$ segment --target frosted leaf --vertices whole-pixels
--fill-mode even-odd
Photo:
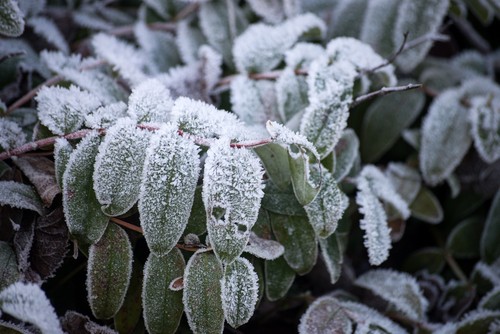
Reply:
[[[4,312],[23,321],[31,323],[40,329],[42,334],[62,334],[63,332],[53,306],[50,303],[42,289],[37,285],[29,283],[27,284],[18,282],[9,286],[0,292],[0,309]]]
[[[307,83],[305,77],[297,76],[291,68],[285,68],[282,72],[275,85],[277,104],[279,115],[283,121],[290,121],[294,116],[299,117],[302,115],[298,115],[303,112],[309,103],[307,95]]]
[[[267,120],[273,120],[277,118],[277,104],[274,81],[268,80],[253,80],[245,75],[239,75],[232,80],[230,86],[232,110],[244,123],[251,125],[264,125]]]
[[[371,330],[376,330],[380,327],[385,333],[404,334],[408,332],[391,320],[375,310],[364,305],[356,302],[348,301],[338,301],[342,308],[348,311],[349,316],[357,326],[359,331],[363,326],[367,330],[360,333],[371,333],[370,329]]]
[[[21,39],[8,39],[4,38],[0,44],[0,54],[2,57],[6,55],[11,55],[17,53],[22,53],[22,56],[17,57],[15,66],[14,67],[18,70],[22,72],[26,72],[30,73],[35,71],[43,77],[47,79],[52,75],[45,65],[41,63],[37,53],[33,49],[29,44]]]
[[[489,265],[484,262],[481,261],[477,262],[474,268],[472,275],[472,277],[480,275],[480,279],[483,280],[487,280],[490,284],[491,282],[491,286],[499,286],[500,284],[500,267],[496,264]]]
[[[85,126],[90,128],[97,129],[108,128],[116,124],[117,120],[127,116],[127,106],[124,102],[120,101],[120,102],[113,103],[100,107],[94,111],[85,116]]]
[[[272,180],[272,184],[276,185],[280,189],[284,191],[290,188],[291,174],[289,167],[289,156],[287,148],[284,145],[275,143],[270,143],[268,144],[252,148],[257,155],[258,155],[266,171],[267,176]],[[295,197],[292,193],[290,196]]]
[[[414,169],[407,165],[400,163],[389,163],[385,172],[386,176],[390,181],[395,190],[396,190],[409,206],[415,199],[420,191],[421,185],[421,179],[420,175],[417,170]]]
[[[251,9],[259,16],[263,18],[266,22],[274,24],[279,23],[285,18],[284,6],[283,1],[279,0],[248,0],[248,5],[249,3]]]
[[[451,61],[451,65],[455,68],[459,70],[461,75],[465,79],[469,79],[474,77],[483,76],[488,77],[489,73],[487,62],[483,55],[477,51],[473,50],[466,50],[453,57]]]
[[[324,239],[320,237],[319,242],[322,257],[325,264],[328,272],[330,276],[330,281],[333,285],[337,282],[340,277],[342,271],[343,255],[344,250],[341,243],[341,239],[342,238],[338,237],[338,232]]]
[[[285,52],[285,61],[288,69],[308,69],[311,63],[317,58],[325,54],[325,49],[320,45],[311,43],[299,42],[294,47],[289,50]]]
[[[359,140],[355,132],[352,129],[348,128],[343,131],[342,135],[337,143],[334,149],[335,155],[335,168],[333,174],[334,179],[338,182],[342,181],[349,173],[352,169],[355,164],[357,158],[359,160],[359,147],[360,145]]]
[[[496,286],[491,290],[484,296],[481,299],[478,304],[478,308],[481,309],[490,310],[494,311],[497,306],[498,306],[498,302],[500,295],[500,286]]]
[[[214,215],[214,209],[219,208],[225,210],[224,217],[225,224],[233,224],[245,226],[249,231],[257,219],[261,200],[264,194],[262,181],[263,171],[259,159],[249,150],[245,148],[241,149],[230,147],[228,138],[224,138],[217,141],[212,144],[207,153],[204,170],[203,197],[208,219],[217,219]]]
[[[27,22],[28,25],[31,26],[34,32],[45,39],[51,44],[64,53],[67,54],[69,53],[69,47],[63,35],[57,26],[53,21],[41,16],[31,17]]]
[[[275,301],[280,299],[285,296],[292,285],[295,279],[296,274],[292,268],[286,262],[282,256],[276,259],[271,261],[265,261],[265,288],[266,296],[269,301]]]
[[[15,37],[19,36],[23,33],[25,24],[24,19],[24,14],[20,9],[17,1],[13,0],[8,0],[0,2],[0,34],[10,37]]]
[[[330,296],[324,296],[315,300],[308,308],[301,318],[298,330],[300,334],[320,334],[327,333],[350,334],[352,331],[352,323],[347,314],[338,303],[336,299]]]
[[[98,61],[94,58],[83,58],[78,54],[67,56],[61,52],[53,52],[45,50],[41,52],[41,58],[50,70],[95,95],[103,103],[112,103],[125,98],[125,92],[111,77],[104,73],[99,69],[90,69]]]
[[[3,189],[0,193],[0,206],[6,205],[17,208],[22,209],[26,209],[31,210],[36,212],[40,215],[44,215],[44,210],[43,205],[37,193],[31,186],[24,184],[12,181],[0,181],[0,189]]]
[[[0,276],[2,279],[0,282],[0,291],[19,280],[21,277],[21,275],[18,263],[22,261],[16,261],[16,253],[14,249],[8,243],[4,241],[0,241]]]
[[[99,203],[93,190],[93,176],[95,159],[101,142],[101,138],[97,132],[92,132],[82,139],[73,152],[70,157],[63,175],[63,206],[66,223],[71,234],[78,240],[84,243],[93,244],[97,242],[105,232],[109,219],[101,210],[101,204]]]
[[[357,73],[354,67],[350,62],[342,61],[329,65],[331,61],[328,56],[322,56],[314,61],[311,65],[307,80],[309,88],[309,98],[310,104],[305,111],[300,126],[300,133],[315,145],[322,158],[326,157],[334,148],[347,124],[348,113],[351,102],[352,104],[354,79]]]
[[[221,281],[221,295],[225,319],[234,329],[248,322],[254,312],[258,297],[258,278],[253,266],[246,258],[238,258],[226,267],[224,275]]]
[[[245,246],[244,251],[249,253],[259,258],[267,260],[274,260],[283,255],[284,251],[284,247],[278,242],[274,240],[266,239],[261,238],[251,231],[249,240],[247,245]]]
[[[87,291],[87,298],[93,315],[98,319],[110,319],[116,315],[123,303],[130,281],[132,270],[132,264],[133,258],[132,247],[127,234],[123,229],[114,224],[109,224],[100,240],[95,244],[90,246],[88,254],[87,277],[86,283]]]
[[[425,298],[416,280],[408,274],[385,269],[377,269],[368,272],[357,278],[354,284],[369,290],[376,295],[389,302],[397,309],[413,320],[423,320],[428,307],[428,302]]]
[[[57,183],[60,189],[63,189],[63,175],[66,168],[72,152],[73,148],[69,142],[69,141],[64,138],[57,138],[54,147],[54,157],[55,175]]]
[[[166,20],[171,20],[174,13],[176,13],[182,9],[183,3],[179,1],[174,1],[152,0],[145,0],[144,3],[163,19]]]
[[[174,247],[181,236],[188,222],[193,202],[200,169],[199,165],[198,148],[193,142],[178,135],[176,127],[170,124],[162,126],[151,138],[146,154],[140,189],[139,204],[140,221],[148,245],[151,251],[157,255],[165,255]]]
[[[365,14],[369,0],[350,0],[346,1],[342,0],[336,0],[336,4],[331,13],[331,23],[328,30],[328,37],[348,36],[355,37],[359,36]],[[352,23],[356,21],[356,25]]]
[[[490,79],[486,77],[476,77],[465,81],[459,88],[460,93],[464,99],[471,99],[475,96],[493,95],[495,96],[500,95],[500,86],[498,85]]]
[[[212,220],[207,223],[207,227],[208,235],[210,239],[210,243],[217,257],[224,265],[228,265],[234,261],[239,256],[240,256],[248,242],[250,234],[250,230],[245,230],[247,227],[243,225],[234,224],[229,221],[216,220]]]
[[[349,203],[348,197],[340,190],[335,180],[331,174],[323,170],[321,178],[321,188],[315,199],[310,203],[304,206],[306,212],[310,223],[314,229],[316,234],[320,238],[326,238],[335,232],[339,221],[342,217]]]
[[[410,41],[425,35],[437,33],[440,26],[447,12],[449,5],[449,0],[425,0],[421,1],[403,0],[400,5],[396,17],[396,22],[393,31],[393,37],[394,45],[401,45],[404,37],[402,32],[409,32],[408,38]],[[432,41],[426,41],[418,46],[405,51],[396,57],[396,63],[400,69],[406,72],[410,72],[425,58],[433,43]]]
[[[137,121],[137,123],[160,123],[167,122],[170,117],[170,113],[174,103],[173,99],[171,98],[169,90],[165,88],[159,80],[155,79],[149,79],[144,81],[133,89],[128,102],[128,111],[129,116]]]
[[[10,121],[4,118],[0,118],[0,148],[6,151],[16,147],[20,146],[26,142],[26,135],[18,124],[12,121]]]
[[[115,70],[119,72],[122,77],[133,87],[137,86],[141,82],[148,78],[148,73],[151,71],[150,66],[147,61],[148,57],[144,53],[144,51],[137,49],[133,46],[112,36],[101,33],[96,35],[92,39],[92,44],[97,55],[111,65],[112,65]]]
[[[307,150],[315,156],[317,160],[319,160],[319,156],[315,147],[306,137],[291,130],[279,123],[272,121],[268,121],[266,124],[266,128],[274,141],[284,144],[289,145],[296,145],[302,147]],[[293,153],[289,149],[289,154],[293,155]]]
[[[494,322],[498,323],[498,319],[500,319],[500,311],[496,310],[473,310],[466,314],[457,324],[457,331],[452,333],[481,333],[479,332],[496,333],[487,329],[497,326]]]
[[[469,111],[469,120],[471,127],[471,133],[474,143],[476,149],[483,160],[488,163],[492,163],[500,158],[500,98],[495,98],[477,97],[471,100],[472,105]]]
[[[38,115],[41,122],[44,125],[52,132],[58,135],[62,135],[73,132],[80,129],[83,124],[85,116],[96,109],[101,105],[100,101],[93,95],[74,86],[70,86],[70,89],[59,87],[50,87],[44,86],[38,93],[35,99],[38,104]]]
[[[492,201],[485,223],[484,227],[482,231],[482,235],[480,243],[480,248],[481,256],[483,260],[489,263],[496,261],[499,257],[500,252],[500,248],[498,244],[498,240],[500,233],[499,223],[500,219],[500,190],[498,190]]]
[[[420,167],[424,180],[431,185],[435,185],[444,180],[449,176],[462,160],[469,148],[472,140],[471,138],[468,119],[468,112],[461,102],[461,93],[457,90],[447,90],[439,95],[433,102],[430,107],[427,116],[424,118],[421,133],[421,148],[419,154]]]
[[[185,262],[181,252],[177,249],[173,249],[170,253],[164,256],[157,256],[151,252],[144,267],[144,276],[142,290],[143,315],[145,327],[149,333],[171,333],[175,332],[180,322],[183,313],[182,292],[178,291],[172,291],[169,287],[171,281],[176,278],[183,275],[185,267]]]
[[[86,28],[93,30],[102,31],[110,30],[114,28],[113,24],[101,18],[93,11],[88,9],[88,6],[84,6],[81,10],[76,11],[72,13],[72,19],[75,23],[77,25],[81,27]]]
[[[199,68],[202,80],[205,86],[206,93],[209,94],[216,85],[221,77],[222,71],[222,59],[221,55],[217,51],[210,47],[205,45],[201,46],[198,52],[198,56],[200,61]]]
[[[96,158],[93,177],[94,182],[93,186],[97,199],[102,205],[101,209],[106,215],[113,216],[120,215],[128,211],[135,203],[139,196],[139,190],[146,150],[149,139],[149,131],[136,128],[136,123],[129,119],[120,119],[116,124],[107,131],[107,135],[99,148],[99,152]]]
[[[203,34],[199,28],[191,23],[191,20],[186,19],[177,23],[176,37],[176,41],[177,47],[183,62],[188,64],[195,63],[198,59],[198,50],[202,44],[206,44],[206,40]]]
[[[237,69],[240,73],[253,72],[264,72],[273,69],[283,60],[284,54],[290,48],[297,42],[299,38],[305,35],[322,37],[326,29],[324,22],[311,13],[300,15],[288,20],[277,26],[269,26],[261,23],[252,25],[235,40],[233,47],[233,54]]]
[[[183,300],[184,308],[190,329],[196,334],[206,333],[207,334],[222,333],[224,325],[224,313],[222,305],[221,290],[221,281],[223,277],[223,270],[220,262],[213,253],[200,251],[197,251],[188,261],[184,274],[184,283]]]

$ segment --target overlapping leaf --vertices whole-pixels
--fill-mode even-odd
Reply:
[[[3,190],[0,193],[0,205],[8,205],[12,207],[31,210],[36,212],[41,215],[44,215],[44,210],[43,205],[37,193],[31,186],[24,184],[12,181],[0,181],[0,188]]]

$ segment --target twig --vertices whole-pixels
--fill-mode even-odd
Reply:
[[[366,101],[367,101],[379,96],[383,96],[391,93],[411,90],[420,88],[423,86],[420,84],[407,84],[409,85],[402,86],[384,87],[379,90],[363,95],[359,96],[352,102],[350,107],[351,109]]]
[[[187,17],[198,10],[199,8],[199,3],[193,3],[191,4],[186,6],[174,17],[172,21],[175,22],[177,22]]]
[[[466,276],[456,261],[453,257],[448,250],[445,249],[443,253],[444,253],[444,257],[446,262],[453,272],[462,282],[467,283],[468,281],[467,277]]]

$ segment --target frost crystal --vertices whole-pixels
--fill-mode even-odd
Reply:
[[[274,24],[279,23],[283,20],[285,15],[284,10],[284,6],[283,1],[277,0],[247,0],[248,3],[253,11],[258,15],[263,18],[266,22]]]
[[[295,74],[294,70],[290,68],[286,68],[282,72],[275,85],[278,112],[283,122],[290,122],[294,119],[301,117],[302,113],[309,104],[307,93],[308,89],[306,79]]]
[[[406,202],[409,206],[413,202],[420,190],[421,186],[421,179],[420,175],[417,170],[412,168],[407,165],[400,163],[390,163],[387,167],[386,172],[386,176],[390,181],[392,185]]]
[[[54,161],[55,175],[57,183],[60,189],[63,189],[62,182],[63,184],[63,175],[71,155],[73,148],[69,141],[64,138],[57,138],[54,147]]]
[[[359,140],[355,132],[352,129],[348,128],[344,130],[342,135],[335,147],[335,169],[333,175],[336,181],[339,182],[345,178],[352,169],[355,164],[357,158],[359,160]]]
[[[266,128],[272,137],[274,141],[288,145],[297,145],[302,147],[306,149],[312,153],[316,158],[319,162],[319,155],[316,149],[312,143],[304,136],[300,134],[294,132],[281,124],[269,120],[266,124]],[[298,155],[293,153],[289,149],[289,154],[296,158]]]
[[[469,119],[471,126],[471,132],[475,147],[482,159],[488,163],[492,163],[500,158],[500,98],[497,97],[492,99],[481,97],[477,97],[471,100],[472,105],[469,113]]]
[[[184,62],[188,64],[195,63],[198,58],[198,50],[200,46],[206,43],[205,37],[199,28],[190,24],[190,20],[185,19],[177,23],[176,38],[176,43],[181,57]]]
[[[44,210],[43,205],[37,193],[31,186],[24,184],[12,181],[0,181],[0,189],[3,189],[0,193],[0,206],[7,205],[17,208],[33,210],[34,211],[41,215],[44,215]]]
[[[252,72],[264,72],[275,68],[282,60],[286,51],[293,46],[302,35],[314,33],[321,37],[326,29],[324,22],[312,14],[303,14],[288,20],[277,26],[270,26],[263,24],[253,24],[235,40],[233,47],[233,54],[237,68],[241,73]]]
[[[249,253],[259,258],[267,260],[274,260],[283,255],[284,251],[284,247],[278,242],[274,240],[260,238],[254,232],[250,232],[250,237],[248,243],[245,247],[244,251]]]
[[[6,151],[16,147],[20,146],[26,142],[26,134],[22,130],[17,123],[7,120],[4,118],[0,118],[0,147]]]
[[[129,116],[137,121],[137,123],[161,123],[166,122],[169,120],[172,107],[174,102],[170,95],[169,89],[168,91],[158,79],[147,79],[135,88],[133,90],[129,98],[128,107],[128,112]]]
[[[245,226],[246,230],[250,230],[257,218],[261,200],[264,194],[262,182],[263,170],[260,164],[260,160],[249,150],[245,148],[241,149],[230,147],[228,138],[222,138],[214,143],[207,152],[207,158],[205,163],[203,191],[203,198],[208,218],[212,219],[216,219],[214,211],[219,208],[224,210],[224,221],[228,223]]]
[[[32,17],[27,21],[28,25],[32,27],[35,33],[41,36],[54,46],[65,54],[69,54],[69,47],[64,37],[59,29],[54,22],[42,16]]]
[[[178,135],[176,127],[170,124],[165,124],[152,137],[147,150],[142,177],[139,200],[139,206],[140,219],[149,248],[157,255],[163,255],[169,252],[175,245],[181,236],[188,222],[200,169],[199,165],[198,148],[193,142]]]
[[[218,259],[225,265],[232,263],[243,251],[249,239],[250,231],[244,230],[244,226],[240,232],[240,226],[232,223],[220,220],[216,221],[213,219],[207,223],[207,227],[208,235],[210,239],[210,243]]]
[[[83,124],[86,115],[100,107],[101,103],[95,96],[74,86],[70,86],[70,89],[59,87],[49,87],[45,86],[39,92],[36,97],[38,104],[38,115],[41,122],[55,134],[62,135],[73,132],[80,129]]]
[[[330,296],[323,296],[314,301],[300,319],[299,334],[311,334],[334,333],[352,333],[352,323],[346,313],[338,303],[336,299]]]
[[[39,328],[42,334],[62,334],[63,332],[54,309],[47,298],[45,294],[39,286],[34,284],[17,282],[9,286],[0,292],[0,309],[4,312],[16,318],[33,324]]]
[[[108,128],[114,125],[117,121],[119,119],[127,116],[127,106],[123,101],[118,102],[103,106],[85,116],[85,126],[90,128],[97,129]]]
[[[285,61],[288,68],[293,69],[297,69],[299,68],[304,69],[308,69],[311,63],[317,58],[325,54],[325,49],[321,45],[310,43],[306,43],[302,42],[297,44],[285,53]]]

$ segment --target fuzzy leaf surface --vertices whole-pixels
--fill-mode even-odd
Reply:
[[[20,275],[18,268],[18,265],[16,261],[16,255],[13,249],[8,243],[4,241],[0,241],[0,291],[10,285],[14,283],[19,279]]]
[[[267,260],[274,260],[283,255],[284,251],[284,247],[278,242],[274,240],[267,239],[261,238],[251,231],[250,236],[248,243],[245,247],[244,251],[249,253],[259,258]]]
[[[469,115],[469,119],[471,126],[471,133],[475,147],[483,160],[488,163],[492,163],[500,158],[500,98],[491,99],[478,97],[478,98],[473,99]]]
[[[354,166],[356,160],[359,156],[359,147],[360,145],[358,137],[352,129],[348,128],[344,130],[342,135],[339,140],[335,146],[334,150],[335,154],[335,169],[333,173],[333,176],[336,181],[339,182],[345,178]]]
[[[271,261],[265,261],[265,289],[266,297],[271,301],[275,301],[284,297],[292,285],[295,279],[296,274],[294,270],[288,265],[284,257],[280,257],[276,259]]]
[[[143,82],[133,89],[132,93],[129,98],[127,113],[139,123],[159,123],[166,122],[169,120],[172,107],[174,103],[169,91],[158,79],[148,79]]]
[[[34,211],[41,215],[44,215],[44,210],[43,205],[37,193],[31,186],[24,184],[12,181],[0,181],[0,189],[3,189],[0,193],[0,205],[7,205],[13,207],[22,209],[26,209]]]
[[[234,261],[239,256],[240,256],[248,242],[250,235],[250,230],[239,230],[241,225],[243,229],[243,225],[232,224],[231,222],[219,220],[218,221],[212,220],[207,225],[208,234],[210,238],[210,242],[217,257],[224,265],[228,265]]]
[[[314,301],[308,308],[306,312],[302,316],[300,320],[300,324],[298,329],[300,334],[317,334],[328,333],[349,334],[352,330],[352,323],[347,314],[337,302],[335,298],[328,296],[323,296]]]
[[[22,130],[22,129],[16,122],[10,121],[4,118],[0,118],[0,148],[4,150],[8,150],[20,146],[26,142],[26,134]]]
[[[54,145],[54,161],[55,177],[58,185],[60,189],[63,189],[63,176],[68,163],[70,158],[71,153],[73,152],[73,148],[69,142],[69,141],[64,138],[58,138]]]
[[[0,5],[0,34],[10,37],[15,37],[19,36],[23,33],[25,24],[23,12],[20,9],[17,1],[11,0],[5,0]]]

